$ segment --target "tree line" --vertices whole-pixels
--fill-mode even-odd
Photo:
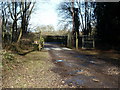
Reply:
[[[92,35],[96,37],[96,43],[97,47],[106,47],[104,46],[111,48],[116,48],[117,45],[117,49],[120,45],[120,26],[120,14],[118,13],[120,9],[120,2],[97,2],[89,1],[87,2],[83,0],[83,1],[76,0],[72,0],[72,2],[62,2],[58,8],[59,14],[63,18],[59,21],[63,23],[59,23],[62,25],[64,24],[64,28],[66,28],[71,27],[72,31],[72,37],[75,37],[77,33],[77,37],[79,36],[79,32],[81,31],[83,35]],[[72,40],[73,42],[71,43],[75,43],[74,39]]]
[[[28,28],[30,17],[35,5],[35,2],[22,2],[24,1],[19,2],[15,1],[17,2],[8,1],[10,2],[0,2],[0,7],[1,11],[0,13],[2,17],[2,38],[3,48],[4,46],[4,45],[12,43],[16,43],[16,42],[18,43],[23,36],[27,35],[28,31]]]

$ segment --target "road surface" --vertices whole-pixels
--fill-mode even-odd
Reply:
[[[5,88],[117,88],[120,86],[119,83],[119,77],[118,77],[120,72],[118,66],[114,65],[116,64],[111,64],[107,62],[105,62],[105,60],[106,59],[91,55],[86,55],[71,49],[65,47],[61,47],[57,45],[53,44],[46,44],[43,50],[41,51],[36,51],[30,52],[23,56],[24,55],[15,55],[15,64],[11,63],[8,64],[1,69],[3,69],[2,76],[2,87]],[[9,68],[11,67],[7,67],[11,65],[13,67]],[[7,68],[7,72],[6,69],[3,68]]]
[[[57,66],[53,68],[52,71],[59,74],[62,78],[63,79],[62,83],[71,87],[90,88],[116,88],[120,87],[119,78],[119,74],[120,72],[118,66],[112,64],[107,62],[105,62],[105,58],[103,61],[102,58],[97,57],[92,55],[87,55],[79,53],[78,52],[68,48],[64,47],[60,47],[56,45],[52,44],[46,44],[44,49],[49,51],[50,56],[51,55],[53,63]]]

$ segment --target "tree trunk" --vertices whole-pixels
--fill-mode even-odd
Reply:
[[[73,23],[72,32],[72,47],[74,47],[75,42],[74,38],[75,32],[75,28],[73,27],[75,27],[74,14],[74,0],[72,0],[72,25]]]
[[[87,18],[86,20],[87,12],[86,14],[87,10],[87,2],[85,2],[85,25],[84,32],[84,36],[86,34],[87,26]]]
[[[12,42],[16,41],[14,39],[14,34],[15,36],[14,31],[15,22],[13,22],[12,29]]]
[[[15,20],[14,18],[15,26],[15,36],[16,38],[17,36],[17,2],[15,2],[15,16],[14,14]],[[18,40],[15,38],[15,42],[16,41]]]
[[[22,36],[22,29],[21,27],[19,36],[17,42],[18,44]]]

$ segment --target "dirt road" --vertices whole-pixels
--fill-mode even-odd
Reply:
[[[118,88],[120,86],[119,79],[119,74],[120,72],[118,66],[116,66],[107,62],[105,62],[105,58],[103,61],[102,58],[97,57],[92,55],[87,55],[79,53],[68,48],[62,47],[60,47],[56,45],[49,44],[45,46],[46,51],[47,50],[49,50],[49,54],[51,55],[53,62],[56,66],[56,67],[51,70],[56,73],[57,73],[61,76],[64,81],[63,82],[65,86],[66,84],[71,87],[75,87],[92,88]]]
[[[20,56],[16,55],[17,61],[18,64],[15,65],[13,69],[7,72],[3,72],[3,77],[2,79],[3,83],[2,87],[5,88],[118,88],[119,82],[119,77],[118,77],[120,72],[118,67],[103,60],[102,59],[95,56],[82,54],[75,51],[71,49],[64,47],[60,47],[56,45],[52,44],[46,44],[44,50],[40,51],[35,51],[31,52],[24,56]]]

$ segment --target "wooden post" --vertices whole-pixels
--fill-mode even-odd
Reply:
[[[78,51],[78,36],[76,31],[76,48]]]
[[[70,46],[72,49],[72,33],[70,31]]]
[[[67,41],[67,47],[71,46],[70,45],[70,32],[68,32]]]
[[[67,42],[67,46],[70,47],[72,47],[72,36],[71,32],[68,32]]]
[[[82,48],[84,48],[84,34],[82,37]]]
[[[39,52],[41,49],[41,32],[40,30],[40,34],[39,37],[40,35],[39,41],[39,45],[38,46]]]

